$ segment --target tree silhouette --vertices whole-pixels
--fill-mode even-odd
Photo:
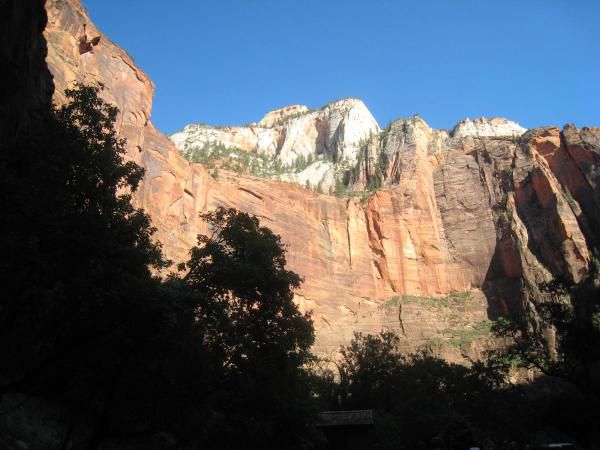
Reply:
[[[192,249],[190,260],[180,268],[189,270],[184,280],[197,296],[196,310],[199,326],[203,327],[204,341],[216,357],[214,385],[214,408],[223,419],[214,429],[213,444],[221,448],[289,448],[294,444],[306,439],[306,424],[309,395],[308,379],[302,367],[311,357],[309,350],[314,340],[312,322],[308,314],[302,314],[293,301],[293,292],[301,283],[299,275],[285,269],[285,251],[280,238],[269,229],[260,225],[256,217],[231,209],[219,208],[200,216],[209,224],[210,236],[198,236],[198,246]]]
[[[168,317],[181,317],[181,323],[189,322],[176,301],[151,274],[149,268],[164,266],[160,245],[152,241],[153,230],[148,215],[131,205],[131,197],[143,175],[143,168],[125,159],[124,141],[118,138],[114,126],[118,110],[100,100],[98,88],[79,86],[66,92],[69,103],[50,112],[31,139],[21,140],[15,147],[3,152],[0,167],[2,181],[0,250],[5,256],[0,261],[0,393],[23,393],[44,398],[67,407],[73,417],[65,441],[77,441],[81,447],[95,448],[106,435],[124,432],[133,421],[138,429],[152,429],[150,411],[147,407],[148,390],[141,392],[141,370],[146,369],[143,380],[158,383],[158,364],[166,365],[167,349],[172,350],[172,342],[161,337],[169,332]],[[125,404],[129,420],[118,429],[113,426],[123,418]],[[81,428],[91,430],[89,439],[77,435]],[[184,348],[189,349],[187,339],[181,339]],[[163,399],[161,390],[152,399]],[[182,326],[178,338],[188,329]],[[194,352],[202,354],[201,344]],[[187,367],[195,367],[188,358]]]

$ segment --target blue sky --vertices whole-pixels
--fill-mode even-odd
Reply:
[[[363,100],[382,126],[396,118],[418,114],[435,128],[450,128],[463,117],[506,116],[529,128],[544,125],[600,126],[600,0],[170,0],[82,0],[96,25],[111,39],[132,53],[137,65],[149,74],[157,87],[151,120],[162,132],[171,133],[189,123],[202,122],[217,125],[241,124],[259,120],[267,111],[290,104],[305,104],[314,108],[341,97],[357,97]]]

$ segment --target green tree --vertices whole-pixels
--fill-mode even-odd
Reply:
[[[344,196],[347,194],[348,190],[343,177],[336,177],[335,179],[334,194],[337,196]]]
[[[341,361],[338,366],[341,390],[346,392],[342,401],[365,405],[369,404],[374,405],[389,398],[385,391],[390,385],[391,379],[400,367],[401,360],[400,356],[396,350],[400,339],[392,332],[382,332],[378,335],[364,335],[356,332],[349,346],[343,346],[340,350]]]
[[[379,448],[388,449],[424,447],[435,437],[440,437],[449,448],[463,448],[475,445],[498,446],[507,435],[519,442],[525,441],[522,430],[522,421],[516,420],[515,405],[522,403],[516,391],[497,389],[495,384],[482,375],[480,370],[450,363],[423,353],[404,355],[397,350],[401,340],[393,332],[382,332],[377,335],[364,335],[357,332],[350,344],[341,348],[339,358],[334,361],[338,372],[337,380],[327,372],[316,387],[319,398],[329,400],[331,408],[352,409],[374,409],[377,423],[375,436]],[[491,403],[495,409],[490,410]]]
[[[298,156],[294,162],[294,165],[296,172],[304,170],[307,166],[307,162],[306,157],[302,154]]]
[[[189,270],[183,280],[197,296],[197,320],[204,329],[204,340],[211,349],[216,359],[214,406],[219,422],[213,429],[212,444],[224,448],[238,448],[241,444],[246,448],[288,448],[305,440],[308,410],[310,401],[308,379],[303,367],[311,358],[310,349],[314,339],[312,323],[309,315],[301,313],[293,300],[293,291],[300,286],[301,278],[293,272],[286,270],[285,250],[279,237],[266,227],[262,227],[256,217],[230,209],[220,208],[200,216],[208,223],[210,236],[198,236],[198,246],[192,249],[190,260],[180,268]]]

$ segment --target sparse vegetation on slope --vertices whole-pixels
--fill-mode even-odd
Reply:
[[[417,304],[426,308],[447,308],[449,307],[463,305],[472,300],[472,295],[468,290],[463,292],[452,292],[445,296],[435,297],[408,295],[398,295],[393,297],[381,305],[380,308],[385,308],[397,306],[401,304]]]
[[[292,167],[282,164],[280,160],[261,153],[247,152],[235,147],[228,147],[219,142],[214,143],[206,143],[201,147],[190,147],[185,153],[186,158],[193,162],[202,164],[208,170],[219,168],[236,172],[242,174],[251,174],[257,176],[268,178],[295,170]]]
[[[460,328],[449,328],[442,330],[442,334],[448,337],[449,344],[462,350],[467,350],[472,343],[484,340],[491,337],[491,331],[493,322],[489,320],[484,320],[472,325],[467,325]]]

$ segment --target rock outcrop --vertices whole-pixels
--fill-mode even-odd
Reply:
[[[144,135],[148,127],[154,87],[147,75],[137,68],[128,53],[114,44],[96,28],[89,18],[85,9],[79,1],[71,1],[47,0],[46,5],[48,16],[48,25],[45,33],[48,44],[48,52],[47,63],[54,77],[55,91],[54,101],[59,104],[65,102],[64,89],[73,88],[77,83],[99,86],[102,90],[104,100],[119,107],[118,131],[123,138],[127,139],[127,144],[131,157],[139,158],[144,140]],[[79,42],[84,32],[84,24],[87,25],[87,34],[91,36],[102,36],[100,45],[94,47],[94,52],[79,53]]]
[[[193,124],[174,134],[170,138],[177,148],[191,161],[205,161],[215,147],[244,152],[252,154],[256,164],[257,157],[270,159],[270,167],[261,171],[272,178],[296,183],[304,186],[308,184],[328,193],[334,187],[336,175],[340,168],[348,168],[355,164],[362,144],[368,139],[380,132],[379,126],[362,101],[355,99],[344,99],[327,104],[319,110],[309,110],[306,106],[295,105],[270,112],[257,124],[238,127],[217,127],[200,124]],[[252,173],[254,166],[248,164],[240,170]],[[336,160],[337,166],[328,163]]]
[[[200,124],[187,125],[183,130],[172,135],[171,140],[183,154],[189,154],[191,149],[201,147],[208,143],[218,143],[228,148],[237,148],[247,152],[263,153],[278,158],[284,165],[292,165],[300,156],[304,157],[326,155],[338,161],[355,162],[361,142],[380,131],[379,125],[361,100],[355,99],[343,99],[328,104],[316,111],[310,110],[306,107],[296,105],[269,112],[259,123],[243,127],[216,127]]]
[[[146,167],[146,176],[134,200],[151,215],[168,258],[183,261],[197,234],[207,231],[197,214],[219,206],[234,207],[256,215],[288,245],[288,266],[306,279],[296,298],[303,309],[313,310],[317,334],[316,351],[326,355],[351,338],[353,331],[376,332],[387,326],[400,332],[406,349],[441,345],[449,356],[459,351],[447,345],[448,336],[460,328],[483,330],[489,314],[528,309],[539,283],[558,273],[577,282],[589,268],[600,235],[599,184],[600,130],[569,127],[526,130],[505,119],[480,119],[460,122],[451,133],[432,129],[419,117],[396,121],[382,131],[362,101],[351,99],[334,102],[314,112],[298,105],[269,113],[256,126],[219,128],[192,124],[170,138],[157,131],[149,120],[154,85],[126,53],[103,36],[93,53],[78,54],[78,40],[85,22],[91,35],[99,34],[78,0],[48,0],[48,63],[55,78],[57,103],[64,100],[61,92],[74,82],[101,85],[104,98],[120,108],[118,122],[121,135],[128,140],[129,157]],[[311,155],[315,165],[293,174],[295,183],[326,181],[330,187],[342,166],[349,190],[362,190],[361,194],[338,197],[316,193],[300,185],[221,170],[217,181],[199,164],[190,163],[182,154],[211,142],[252,154],[262,153],[287,165]],[[303,180],[301,172],[312,170]]]
[[[258,126],[270,128],[271,127],[282,124],[286,120],[292,117],[307,113],[309,112],[309,108],[304,105],[289,105],[272,111],[268,113],[258,122]]]
[[[279,142],[282,138],[281,128],[263,127],[255,125],[244,127],[216,127],[200,124],[192,124],[187,126],[182,130],[172,135],[171,140],[184,155],[189,156],[192,150],[196,148],[201,148],[207,144],[219,144],[230,149],[239,149],[245,152],[263,153],[269,156],[275,156]]]
[[[459,138],[468,136],[487,137],[496,137],[519,136],[528,131],[514,122],[503,118],[478,118],[473,120],[466,118],[457,124],[452,131],[452,136]]]

